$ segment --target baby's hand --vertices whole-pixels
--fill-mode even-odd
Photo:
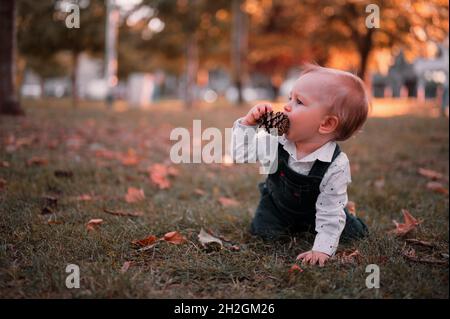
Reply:
[[[256,125],[261,116],[266,113],[272,111],[272,107],[271,104],[265,103],[260,103],[251,108],[247,115],[244,118],[241,123],[244,125],[250,125],[248,126]]]
[[[308,262],[312,265],[314,265],[318,262],[320,267],[323,267],[325,263],[330,257],[330,256],[324,253],[310,250],[312,251],[305,252],[298,255],[296,259],[299,260],[303,260],[302,264],[307,264]]]

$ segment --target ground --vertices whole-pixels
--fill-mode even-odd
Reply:
[[[25,101],[26,117],[0,117],[0,297],[35,298],[73,297],[193,298],[448,298],[448,238],[449,232],[448,195],[427,189],[428,178],[418,173],[419,168],[431,169],[448,176],[449,119],[406,115],[386,118],[371,118],[358,136],[340,144],[351,160],[352,180],[348,191],[350,200],[356,203],[356,213],[367,222],[371,232],[369,239],[340,246],[339,252],[359,250],[360,257],[350,262],[335,258],[324,268],[300,266],[304,271],[288,272],[298,254],[310,248],[313,236],[301,235],[286,243],[266,243],[250,235],[247,230],[258,201],[257,183],[263,179],[256,164],[193,164],[173,165],[179,173],[169,178],[170,188],[160,189],[150,180],[147,168],[154,163],[168,163],[171,142],[169,136],[172,127],[192,128],[192,119],[202,119],[202,129],[209,127],[227,128],[248,109],[222,105],[206,106],[187,111],[168,102],[159,104],[156,110],[108,110],[96,105],[85,105],[73,111],[66,103],[55,101]],[[423,221],[408,237],[431,242],[432,248],[415,245],[388,232],[394,228],[393,219],[402,221],[402,208]],[[151,235],[162,236],[169,231],[178,231],[189,240],[180,246],[162,241],[150,249],[139,251],[130,242]],[[202,227],[225,237],[240,249],[203,250],[196,237]],[[368,289],[365,284],[367,264],[377,264],[380,268],[380,289]],[[80,266],[80,289],[69,289],[65,286],[68,263]],[[143,188],[145,200],[129,204],[124,198],[129,187]],[[140,217],[113,216],[104,212],[104,208],[115,211],[144,212]],[[420,258],[439,262],[418,262],[409,259],[402,253],[412,246]],[[85,225],[93,218],[103,218],[103,223],[90,232]],[[50,207],[52,214],[42,209],[49,205],[44,196],[56,198],[57,203]],[[239,205],[224,205],[218,200],[222,197],[234,199]],[[131,262],[128,271],[123,269],[124,262]],[[448,178],[441,183],[448,189]]]

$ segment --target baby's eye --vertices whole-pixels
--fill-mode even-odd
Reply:
[[[289,95],[288,98],[289,101],[292,99]]]
[[[303,104],[298,98],[296,102],[298,103],[296,104]]]

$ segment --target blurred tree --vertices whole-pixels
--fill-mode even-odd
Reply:
[[[338,1],[326,0],[321,1],[305,0],[306,7],[316,15],[321,17],[312,33],[312,43],[321,43],[326,49],[335,48],[342,50],[356,50],[359,56],[358,75],[365,80],[370,54],[377,49],[402,47],[418,55],[429,41],[442,41],[448,34],[448,1],[438,0],[409,0],[405,1],[385,0],[369,0],[365,1],[355,0]],[[375,10],[370,10],[369,5],[376,5],[379,10],[379,27],[368,28],[367,22],[371,23],[376,22],[370,18],[372,13],[376,14]]]
[[[71,73],[72,103],[75,108],[78,104],[77,71],[79,56],[82,52],[97,54],[102,53],[104,48],[105,10],[104,0],[92,0],[81,2],[73,2],[73,4],[81,5],[79,18],[80,28],[70,27],[70,16],[73,12],[70,5],[73,1],[65,0],[54,1],[50,0],[35,1],[31,0],[20,0],[19,5],[19,24],[18,37],[19,49],[22,55],[31,62],[30,66],[39,74],[44,76],[48,68],[35,67],[40,64],[44,64],[48,61],[54,61],[54,55],[61,52],[69,52],[71,56],[71,64],[62,66],[69,68]]]
[[[136,56],[146,56],[149,63],[146,68],[150,69],[159,68],[171,71],[178,75],[184,74],[184,101],[187,108],[192,107],[197,95],[197,85],[199,69],[210,68],[220,65],[229,66],[229,51],[224,43],[229,44],[229,12],[230,8],[229,1],[223,0],[212,1],[202,0],[144,0],[143,5],[148,5],[156,12],[146,20],[136,24],[130,28],[129,32],[141,37],[141,39],[137,38],[124,40],[129,43],[133,42],[134,48],[123,49],[119,58],[126,59],[124,51],[134,50]],[[163,26],[162,30],[152,31],[161,21]],[[124,65],[130,65],[126,61]],[[119,65],[124,61],[120,60]]]
[[[268,76],[273,90],[273,96],[275,100],[278,96],[280,87],[289,70],[294,67],[298,67],[302,62],[313,60],[319,63],[327,60],[327,52],[321,49],[323,47],[319,45],[312,46],[310,43],[310,33],[320,16],[315,15],[315,11],[309,11],[302,2],[290,0],[266,1],[268,0],[246,0],[244,4],[244,9],[251,18],[248,59],[250,72],[260,72]]]
[[[231,55],[232,76],[233,82],[238,94],[237,102],[239,106],[244,102],[243,95],[243,87],[246,75],[247,75],[247,66],[248,42],[248,27],[249,21],[247,13],[243,10],[244,4],[244,0],[232,0],[232,34],[231,45],[232,57]]]
[[[24,113],[16,97],[15,84],[15,59],[16,27],[15,0],[2,0],[0,3],[0,113],[7,114],[20,115]]]

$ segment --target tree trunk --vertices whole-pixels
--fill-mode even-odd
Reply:
[[[363,81],[367,82],[366,80],[367,73],[367,69],[370,53],[372,49],[372,44],[373,28],[367,30],[369,31],[359,40],[358,49],[359,49],[360,61],[358,72],[358,75]]]
[[[247,38],[248,40],[247,31],[248,31],[246,17],[245,13],[241,10],[242,0],[233,0],[232,5],[232,13],[233,17],[232,24],[232,54],[231,58],[232,64],[232,73],[233,83],[238,92],[237,104],[242,105],[244,101],[243,94],[244,79],[246,74],[245,61],[247,54]]]
[[[72,51],[72,66],[71,79],[72,107],[76,109],[79,105],[78,84],[78,74],[77,74],[79,58],[79,52],[74,51],[73,53]]]
[[[194,32],[193,34],[189,35],[186,51],[186,70],[185,91],[184,95],[185,97],[185,107],[188,109],[192,108],[196,99],[196,87],[198,68],[198,44],[196,36]]]
[[[0,113],[4,114],[19,115],[23,115],[24,113],[17,99],[15,89],[15,83],[14,79],[15,75],[15,43],[16,39],[15,16],[15,0],[2,0],[0,7]]]

